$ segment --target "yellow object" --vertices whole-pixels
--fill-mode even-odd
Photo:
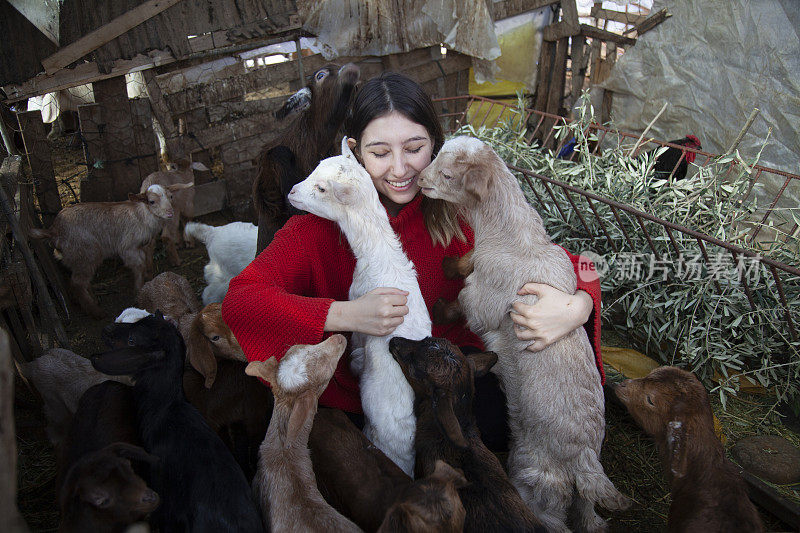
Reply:
[[[661,364],[643,354],[632,349],[602,346],[601,351],[603,362],[616,370],[628,378],[634,379],[644,377]]]
[[[550,21],[546,14],[538,12],[532,12],[495,23],[495,29],[502,54],[494,61],[496,82],[478,83],[474,70],[470,68],[469,87],[469,95],[483,96],[494,99],[499,96],[510,97],[498,100],[515,107],[517,102],[516,95],[518,91],[531,92],[535,89],[537,72],[537,61],[540,54],[541,42],[541,28]],[[510,110],[504,112],[505,108],[497,105],[493,106],[487,103],[476,102],[471,105],[467,117],[468,122],[477,128],[483,125],[490,127],[497,125],[501,119],[512,116]]]

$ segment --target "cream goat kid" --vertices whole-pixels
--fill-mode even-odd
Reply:
[[[511,432],[511,446],[508,464],[510,477],[525,501],[550,532],[567,532],[566,515],[575,494],[582,529],[593,531],[606,530],[606,524],[594,511],[595,502],[611,510],[623,509],[630,501],[617,490],[605,474],[599,459],[605,429],[603,392],[592,348],[585,330],[581,327],[536,354],[525,349],[532,342],[518,340],[509,312],[514,301],[535,304],[536,295],[520,296],[516,292],[527,282],[545,283],[569,294],[575,294],[577,283],[573,265],[566,253],[552,243],[543,226],[541,217],[528,203],[516,179],[499,156],[479,139],[457,137],[446,142],[433,162],[421,173],[419,183],[425,195],[457,204],[474,230],[473,270],[459,295],[459,302],[471,330],[481,335],[487,349],[498,353],[498,364],[492,369],[500,376],[507,399]]]
[[[348,297],[353,300],[378,287],[393,287],[408,291],[408,314],[391,335],[379,337],[354,333],[352,338],[354,371],[360,374],[360,390],[365,419],[364,435],[412,478],[414,463],[414,438],[416,423],[413,408],[413,391],[389,352],[388,345],[390,338],[397,336],[418,340],[431,335],[431,321],[419,287],[413,263],[406,256],[394,231],[369,174],[357,161],[344,138],[342,142],[342,155],[323,160],[306,180],[294,186],[287,198],[295,207],[337,222],[345,235],[356,258],[356,265]]]
[[[272,357],[263,362],[250,362],[246,368],[246,374],[269,381],[276,400],[268,428],[259,452],[258,470],[253,481],[253,487],[259,500],[266,529],[277,532],[361,532],[354,523],[333,509],[323,498],[317,487],[308,448],[308,441],[320,396],[327,386],[346,347],[346,340],[343,335],[337,334],[316,345],[294,345],[279,362]]]

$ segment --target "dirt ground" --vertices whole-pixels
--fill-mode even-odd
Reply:
[[[607,396],[607,434],[603,449],[602,462],[607,474],[619,489],[635,501],[629,511],[612,513],[600,510],[614,532],[644,532],[664,530],[669,506],[669,492],[662,475],[655,446],[639,429],[624,409],[614,398]],[[44,433],[45,423],[38,399],[18,377],[16,384],[16,398],[15,411],[19,457],[18,467],[19,479],[18,505],[33,532],[57,531],[58,514],[55,502],[55,484],[56,466],[53,450]],[[65,324],[72,350],[81,355],[90,355],[104,349],[100,336],[102,328],[113,320],[124,308],[134,305],[133,281],[130,272],[117,260],[108,260],[98,271],[92,284],[94,292],[107,316],[104,320],[95,320],[82,313],[78,307],[73,305],[69,319]],[[171,270],[187,278],[199,296],[204,284],[202,272],[208,257],[201,243],[196,248],[179,250],[182,263],[179,267],[168,267],[163,248],[158,247],[155,257],[155,273]],[[69,179],[72,185],[62,185],[62,201],[74,201],[70,187],[77,193],[77,181],[82,171],[80,150],[66,150],[62,147],[57,151],[55,165],[57,176]],[[202,222],[218,226],[234,220],[229,213],[222,212],[198,218]],[[761,512],[769,531],[787,531],[791,529],[767,513]],[[724,425],[732,429],[738,423],[735,416],[720,417]],[[622,346],[618,340],[604,335],[603,343]],[[742,398],[755,405],[764,400]]]

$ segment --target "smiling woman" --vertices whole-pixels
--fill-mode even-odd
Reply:
[[[347,299],[357,261],[336,223],[310,214],[292,217],[271,243],[230,285],[222,307],[223,315],[249,360],[280,359],[293,344],[317,344],[334,332],[357,332],[375,336],[390,335],[408,317],[408,293],[395,287],[375,287],[353,301]],[[464,285],[463,280],[447,279],[441,267],[444,257],[462,257],[473,248],[473,231],[449,203],[421,196],[418,177],[443,145],[445,139],[433,103],[418,83],[401,74],[385,73],[364,83],[354,98],[351,115],[345,123],[348,145],[369,174],[405,254],[413,263],[426,307],[429,313],[437,299],[454,300]],[[539,349],[584,325],[598,355],[600,290],[598,279],[580,284],[575,294],[566,294],[551,287],[528,284],[519,290],[539,293],[539,303],[519,310],[511,315],[524,326],[518,335]],[[489,374],[478,383],[475,407],[481,434],[488,447],[502,451],[507,445],[506,402],[493,374]],[[362,413],[359,385],[349,367],[349,354],[342,358],[336,373],[320,399],[320,404],[354,413]],[[482,351],[482,341],[462,321],[433,325],[432,336],[445,338],[469,351]],[[571,256],[574,265],[578,265],[579,257]]]

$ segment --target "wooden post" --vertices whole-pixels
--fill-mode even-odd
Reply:
[[[29,111],[16,114],[22,133],[28,160],[32,173],[36,196],[39,204],[43,224],[47,227],[51,225],[53,220],[62,207],[52,163],[50,146],[42,119],[40,111]]]
[[[209,126],[205,108],[198,108],[187,113],[184,118],[186,123],[187,133],[198,133],[206,130]],[[192,150],[190,157],[193,162],[202,162],[207,168],[211,168],[211,155],[209,150],[197,143],[198,150]],[[192,170],[195,180],[195,184],[199,185],[212,181],[213,177],[209,171],[202,171]]]
[[[571,109],[580,97],[583,89],[589,57],[589,50],[587,50],[586,38],[580,35],[572,37],[570,58],[571,56],[571,86],[571,96],[568,108]]]
[[[108,158],[105,163],[112,179],[111,197],[112,201],[125,200],[129,192],[138,192],[143,177],[139,171],[131,108],[127,94],[125,76],[119,76],[93,83],[95,102],[103,108],[103,118],[105,126],[102,136]]]
[[[16,503],[17,471],[17,458],[14,413],[14,370],[8,334],[5,330],[0,329],[0,518],[5,524],[2,530],[11,533],[20,533],[29,531],[19,512]]]
[[[133,129],[140,176],[142,180],[149,174],[158,170],[158,149],[153,129],[151,106],[149,100],[145,98],[137,98],[130,101]]]
[[[617,53],[616,48],[616,44],[612,42],[606,42],[606,57],[604,62],[603,77],[602,81],[608,78],[613,67],[615,65]],[[603,98],[601,106],[601,122],[604,124],[609,122],[611,118],[611,110],[613,103],[613,92],[609,90],[604,90],[603,94]]]
[[[112,201],[112,181],[108,166],[104,163],[108,158],[102,133],[106,127],[103,116],[103,108],[98,104],[79,105],[79,113],[81,134],[84,140],[84,151],[88,168],[87,176],[82,178],[80,184],[80,202],[107,201]]]

